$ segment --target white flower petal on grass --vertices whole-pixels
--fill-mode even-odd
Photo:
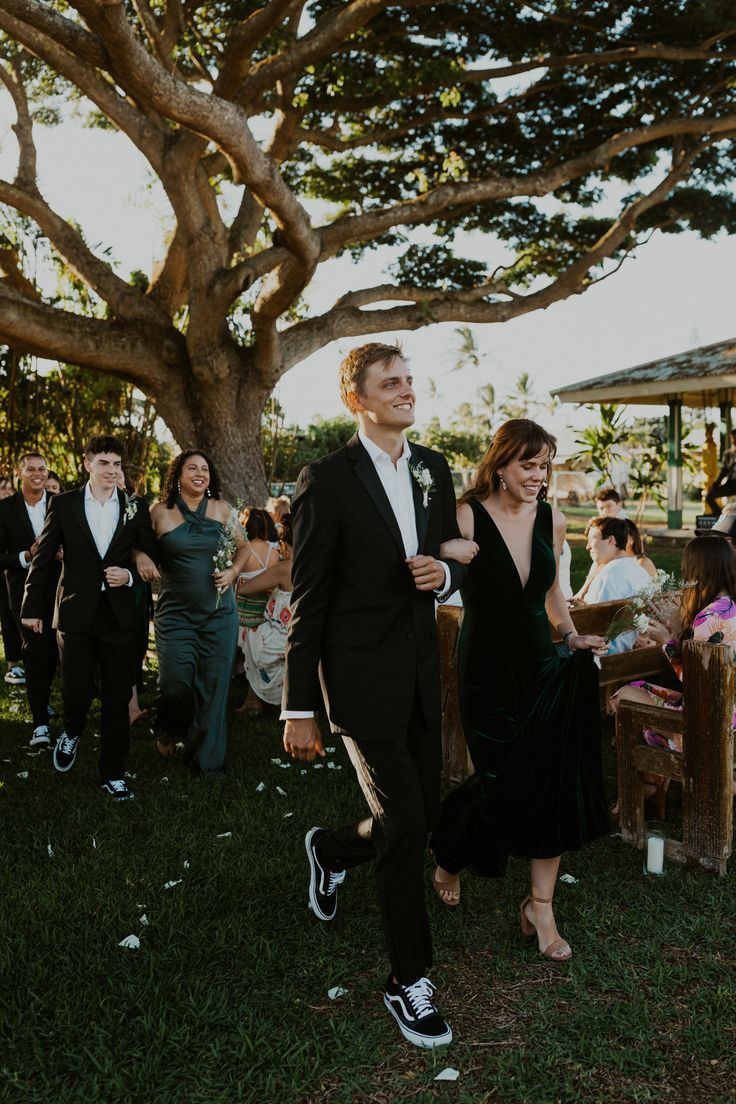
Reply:
[[[323,750],[325,750],[327,754],[334,754],[336,751],[336,747],[327,747]]]
[[[560,876],[559,881],[568,884],[577,884],[578,879],[571,875],[566,873]]]
[[[47,845],[47,852],[49,857],[53,857],[54,856],[54,852],[51,844],[50,841]]]
[[[9,706],[9,712],[12,713],[16,713],[20,711],[20,705],[18,704],[14,704]]]
[[[190,867],[190,862],[187,858],[185,861],[184,859],[183,865],[184,869],[189,869]]]
[[[336,768],[336,764],[332,761],[328,761],[327,766],[328,769],[334,769]]]
[[[123,776],[132,780],[136,780],[137,778],[137,774],[135,773],[131,773],[126,771]]]
[[[301,769],[300,772],[301,775],[305,775],[309,772],[305,769]]]
[[[340,986],[336,986],[331,988],[327,991],[327,995],[330,1000],[335,1000],[343,996],[348,994],[349,990]]]
[[[434,1077],[434,1081],[457,1081],[460,1075],[458,1070],[451,1067],[447,1067]]]
[[[28,779],[29,775],[28,771],[17,772],[17,777],[20,779]]]
[[[255,791],[259,793],[262,792],[266,789],[266,785],[264,782],[260,782],[257,786]]]
[[[118,945],[118,946],[129,949],[134,949],[136,950],[140,948],[140,940],[136,935],[132,934],[124,938]]]
[[[150,923],[145,913],[140,916],[139,923],[143,926],[149,926]]]
[[[279,795],[283,796],[286,796],[286,792],[282,787],[278,786],[276,787],[276,791]]]
[[[163,886],[163,890],[168,890],[173,888],[182,883],[183,879],[173,880],[166,882]]]
[[[96,839],[94,838],[92,838],[92,845],[93,849],[97,849]]]
[[[313,765],[314,769],[321,769],[323,768],[323,764],[321,763],[315,762]]]
[[[293,812],[287,812],[286,814],[285,812],[283,819],[289,818],[293,816],[294,815]]]
[[[232,831],[229,831],[217,834],[217,838],[221,838],[220,839],[232,837],[233,834]]]
[[[167,783],[170,781],[169,780],[168,776],[163,776],[160,780],[161,782],[165,782]]]
[[[280,769],[290,769],[291,767],[291,763],[287,762],[288,763],[280,763],[279,765]]]
[[[281,764],[282,760],[279,758],[271,758],[271,763],[277,765]]]

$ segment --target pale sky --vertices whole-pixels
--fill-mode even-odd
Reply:
[[[658,233],[618,272],[588,292],[504,325],[473,326],[484,359],[479,373],[471,368],[451,373],[455,340],[454,324],[440,324],[417,331],[371,335],[367,340],[400,339],[412,361],[418,394],[417,420],[420,425],[437,413],[445,423],[459,402],[472,401],[478,386],[490,381],[501,398],[521,372],[530,372],[542,400],[555,387],[736,336],[736,239],[723,234],[708,243],[689,233],[666,236]],[[111,245],[123,276],[136,267],[150,273],[152,262],[160,256],[163,228],[169,208],[158,187],[151,188],[145,164],[126,138],[114,133],[85,129],[70,121],[55,129],[37,128],[40,187],[46,198],[63,216],[79,221],[91,247]],[[336,368],[342,352],[360,341],[360,337],[331,344],[289,372],[276,390],[290,422],[306,425],[317,414],[328,417],[342,412],[336,388]],[[376,250],[356,265],[342,259],[323,266],[309,294],[309,302],[320,312],[347,290],[383,282],[389,255]],[[17,148],[10,126],[13,121],[7,97],[0,97],[0,176],[13,179]],[[538,418],[561,437],[561,454],[570,451],[573,436],[565,427],[584,424],[589,416],[566,405],[553,417],[540,410]],[[495,265],[502,254],[491,240],[477,239],[467,250]],[[429,399],[427,377],[435,379],[440,397]],[[654,408],[634,408],[633,413],[652,413]]]

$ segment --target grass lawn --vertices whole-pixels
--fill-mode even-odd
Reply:
[[[26,745],[30,727],[23,692],[0,684],[0,817],[2,821],[2,974],[0,980],[0,1098],[1,1102],[143,1102],[155,1104],[439,1101],[510,1104],[733,1101],[736,1046],[736,888],[733,873],[721,880],[699,870],[670,867],[662,880],[642,877],[641,855],[613,835],[563,859],[562,869],[578,881],[559,885],[557,918],[576,955],[566,967],[545,962],[519,934],[517,904],[527,890],[527,865],[514,861],[504,882],[467,878],[461,907],[448,910],[427,890],[436,944],[435,979],[456,1040],[448,1050],[426,1054],[402,1042],[380,999],[387,965],[370,870],[354,871],[342,889],[337,922],[321,926],[307,909],[303,832],[315,823],[338,823],[362,810],[362,800],[341,746],[321,768],[283,767],[277,722],[232,719],[229,775],[223,780],[193,779],[179,763],[158,759],[148,729],[135,733],[130,765],[140,797],[133,803],[113,806],[95,790],[94,716],[73,773],[55,775],[48,751],[30,755]],[[433,1081],[446,1065],[461,1071],[455,1084]],[[613,758],[606,738],[607,782],[613,794]],[[139,951],[117,946],[129,934],[140,936]],[[332,1002],[326,991],[342,985],[348,993]]]

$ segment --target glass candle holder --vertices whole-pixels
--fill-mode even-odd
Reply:
[[[645,832],[645,846],[643,870],[645,875],[663,876],[665,872],[666,831],[664,825],[659,822],[647,822]]]

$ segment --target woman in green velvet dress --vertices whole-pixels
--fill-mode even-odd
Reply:
[[[232,507],[221,497],[219,478],[211,460],[202,451],[183,452],[171,462],[160,502],[150,510],[160,549],[161,589],[154,621],[159,670],[157,724],[158,747],[162,754],[172,754],[176,742],[184,741],[186,758],[203,773],[216,774],[223,770],[227,742],[226,713],[232,665],[236,647],[238,624],[233,585],[247,556],[247,544]],[[229,541],[231,566],[218,567],[214,560]]]
[[[572,952],[557,930],[552,903],[561,854],[607,833],[609,823],[602,782],[598,674],[593,655],[606,651],[603,638],[577,635],[558,582],[559,555],[565,536],[565,518],[544,500],[548,468],[557,448],[555,439],[532,421],[516,418],[501,426],[480,465],[474,485],[465,494],[458,509],[458,524],[466,542],[477,542],[478,551],[468,544],[468,577],[463,592],[464,616],[458,650],[460,712],[475,774],[445,798],[441,819],[431,842],[438,864],[432,877],[435,890],[448,906],[459,903],[459,873],[463,868],[487,876],[503,876],[509,854],[531,859],[531,892],[519,908],[523,934],[537,934],[540,952],[555,961],[567,960]],[[550,621],[564,639],[569,654],[561,656],[551,639]],[[441,554],[462,558],[463,542],[450,542]]]

